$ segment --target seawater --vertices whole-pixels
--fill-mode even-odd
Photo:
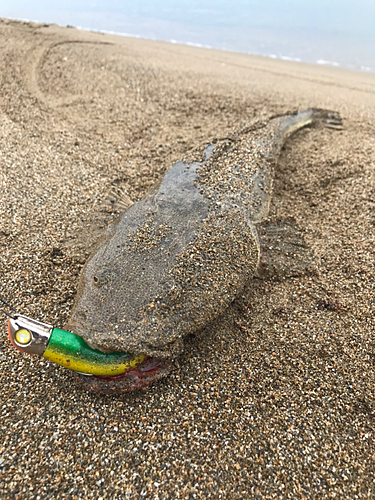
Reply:
[[[6,17],[75,26],[81,28],[151,39],[155,39],[267,56],[277,58],[350,68],[355,70],[375,72],[375,0],[179,0],[52,0],[48,2],[41,0],[0,0],[0,17]]]

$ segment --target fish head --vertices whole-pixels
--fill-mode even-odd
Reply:
[[[137,317],[140,294],[135,294],[134,285],[127,275],[126,270],[128,266],[119,264],[123,259],[111,258],[111,244],[103,246],[89,261],[82,272],[75,305],[70,318],[64,328],[80,336],[93,348],[107,353],[117,351],[128,352],[136,357],[142,355],[140,364],[120,375],[112,376],[91,376],[79,373],[72,374],[86,390],[107,394],[115,394],[144,389],[157,380],[169,373],[173,366],[172,362],[153,355],[136,342],[139,337],[140,326],[138,321],[131,319]],[[143,324],[143,337],[147,337],[147,325]],[[129,336],[133,341],[133,346],[129,347]],[[130,316],[127,321],[125,310]]]

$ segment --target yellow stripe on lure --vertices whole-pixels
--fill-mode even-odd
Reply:
[[[141,355],[132,355],[128,353],[120,352],[105,353],[91,348],[82,338],[72,333],[32,319],[20,314],[9,315],[8,328],[9,337],[13,346],[23,352],[40,355],[51,361],[67,368],[87,375],[104,376],[115,376],[125,373],[143,362],[146,356]]]

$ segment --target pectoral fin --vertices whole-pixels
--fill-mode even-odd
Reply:
[[[314,262],[312,253],[304,238],[303,230],[297,227],[293,218],[283,220],[267,220],[257,225],[260,247],[260,259],[258,269],[258,277],[263,278],[288,277],[301,276],[316,272],[316,266]]]

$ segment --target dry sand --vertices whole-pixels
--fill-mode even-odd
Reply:
[[[277,498],[336,499],[375,498],[374,395],[374,364],[375,100],[375,75],[162,43],[84,32],[73,29],[1,20],[0,25],[0,293],[9,297],[20,312],[61,326],[68,319],[80,270],[102,229],[117,217],[105,202],[106,192],[114,185],[123,187],[133,200],[139,199],[176,160],[192,157],[197,149],[260,118],[314,106],[339,110],[346,124],[343,131],[307,129],[297,134],[285,147],[277,172],[271,218],[280,220],[292,218],[302,232],[314,257],[315,271],[305,276],[253,281],[230,309],[199,337],[189,339],[178,370],[145,393],[106,398],[80,391],[73,383],[69,372],[40,359],[20,354],[8,345],[6,319],[2,318],[0,394],[1,399],[0,498],[120,498]]]

